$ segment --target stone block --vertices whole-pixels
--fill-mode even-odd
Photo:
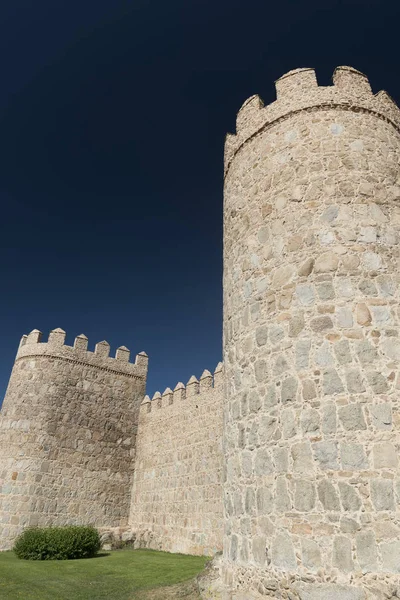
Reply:
[[[314,453],[315,460],[317,461],[320,468],[324,470],[339,470],[338,455],[338,442],[329,440],[327,441],[316,442],[312,444],[312,448]]]
[[[306,480],[295,480],[294,483],[295,492],[294,493],[294,505],[295,509],[301,512],[307,512],[314,509],[315,505],[316,497],[315,486],[313,482]]]
[[[357,348],[356,352],[359,359],[362,365],[366,365],[372,363],[374,363],[377,359],[377,351],[375,347],[367,340],[363,340],[358,342],[357,343]]]
[[[306,442],[301,442],[293,445],[291,449],[291,453],[293,461],[293,474],[309,474],[314,471],[314,467],[311,449],[310,443]]]
[[[370,572],[375,572],[378,570],[377,553],[377,548],[375,534],[370,530],[365,531],[360,531],[356,536],[357,559],[361,569],[362,569],[363,573]]]
[[[315,260],[314,269],[315,273],[322,273],[336,271],[338,266],[339,262],[338,256],[332,252],[327,252],[322,254]]]
[[[400,541],[397,540],[392,542],[380,544],[380,549],[382,561],[382,569],[384,572],[400,574]]]
[[[276,447],[272,449],[273,461],[275,466],[275,470],[277,473],[284,472],[288,472],[288,449],[285,447]]]
[[[281,476],[277,478],[276,483],[276,494],[275,496],[276,512],[279,513],[291,510],[291,503],[288,491],[287,485],[286,478]]]
[[[331,344],[325,340],[320,347],[319,347],[315,353],[315,360],[316,364],[320,367],[329,367],[334,365],[334,361],[333,357],[331,353]]]
[[[254,536],[252,540],[252,553],[256,564],[260,566],[264,566],[266,559],[266,536]]]
[[[335,299],[335,291],[333,286],[331,282],[329,281],[325,281],[317,285],[316,288],[319,299],[323,301]]]
[[[263,515],[271,513],[273,510],[273,495],[271,487],[258,487],[256,491],[256,499],[257,511],[259,515]]]
[[[344,482],[339,481],[338,485],[339,489],[341,502],[344,510],[353,512],[358,511],[362,504],[361,498],[357,490],[354,486]]]
[[[396,361],[400,361],[400,340],[396,337],[388,337],[383,339],[381,345],[383,353],[389,358]]]
[[[283,381],[281,387],[281,400],[283,404],[296,400],[297,391],[298,385],[297,379],[293,377],[289,377]]]
[[[340,442],[340,451],[342,468],[345,470],[364,470],[369,468],[369,463],[364,449],[362,445],[354,443],[347,442]]]
[[[257,421],[258,431],[259,445],[263,446],[269,444],[272,439],[277,439],[276,436],[277,434],[280,439],[280,430],[279,432],[280,425],[276,416],[272,416],[272,414],[265,414],[261,416],[260,421]]]
[[[297,274],[301,277],[306,277],[310,275],[313,269],[314,263],[314,259],[312,258],[307,258],[301,265],[298,270]]]
[[[325,395],[333,395],[343,393],[344,390],[342,382],[336,370],[334,369],[327,369],[323,374],[323,391]]]
[[[261,359],[262,360],[259,360],[255,361],[254,366],[255,377],[257,382],[260,383],[264,382],[266,375],[267,366],[266,361]]]
[[[334,352],[337,360],[340,365],[347,365],[351,363],[352,359],[350,350],[350,346],[348,340],[341,340],[341,341],[334,343]]]
[[[333,328],[333,323],[331,317],[324,315],[325,316],[316,317],[312,319],[311,318],[310,325],[311,329],[316,333],[321,333],[325,331]]]
[[[363,382],[362,376],[360,371],[355,369],[346,371],[346,381],[348,392],[352,394],[356,394],[364,392],[366,388]]]
[[[279,376],[283,374],[285,372],[289,370],[289,365],[284,355],[278,355],[276,359],[274,364],[273,373],[275,376]]]
[[[368,382],[372,389],[375,394],[382,394],[387,392],[389,388],[387,380],[382,373],[375,371],[370,371],[366,373]]]
[[[230,549],[229,556],[230,554],[230,558],[234,563],[237,559],[238,545],[238,539],[237,535],[233,534],[230,538]]]
[[[320,422],[319,412],[315,409],[306,409],[302,411],[300,421],[303,434],[315,434],[319,430]]]
[[[283,327],[279,325],[273,324],[269,326],[268,330],[268,334],[270,342],[274,347],[276,345],[284,338],[285,334]]]
[[[321,556],[321,552],[318,544],[314,541],[306,538],[302,538],[301,540],[302,562],[304,566],[312,571],[315,571],[322,566]]]
[[[289,331],[288,333],[289,337],[297,337],[301,332],[304,328],[305,324],[304,317],[305,316],[301,313],[298,314],[293,316],[289,321]]]
[[[256,451],[254,462],[254,471],[257,476],[261,476],[265,475],[272,474],[274,470],[274,466],[270,455],[267,449],[261,448]]]
[[[304,400],[311,400],[317,397],[317,392],[316,387],[314,381],[313,381],[309,379],[307,380],[303,380],[302,385],[302,395]]]
[[[332,434],[336,433],[337,424],[336,409],[336,403],[325,403],[322,407],[322,432],[325,434]]]
[[[332,564],[335,567],[344,572],[350,572],[354,570],[354,566],[352,556],[352,549],[351,540],[344,536],[336,536],[333,541]]]
[[[296,286],[296,295],[300,305],[305,307],[314,305],[315,300],[314,289],[313,285],[305,284],[300,284]],[[303,321],[303,328],[304,326],[304,319]]]
[[[341,532],[346,533],[354,533],[359,530],[361,529],[361,525],[355,520],[350,518],[343,517],[340,521],[340,528]]]
[[[282,431],[284,439],[289,439],[294,436],[295,436],[297,432],[297,428],[295,414],[292,409],[286,409],[282,411]]]
[[[290,535],[286,532],[279,532],[272,541],[271,556],[273,565],[278,568],[287,571],[292,571],[297,568],[297,564],[293,544]]]
[[[318,484],[318,496],[323,506],[324,510],[329,511],[340,511],[340,504],[338,495],[335,488],[331,482],[323,478]]]
[[[390,430],[392,427],[392,407],[390,402],[384,402],[386,403],[374,404],[369,404],[368,406],[372,421],[373,426],[378,429],[385,430]]]
[[[343,427],[347,431],[351,431],[366,430],[366,425],[362,405],[358,403],[352,403],[342,407],[338,411],[340,421]]]
[[[263,346],[267,343],[268,339],[268,327],[265,325],[261,326],[256,328],[256,341],[258,347]]]
[[[360,325],[365,326],[369,326],[371,323],[371,314],[369,310],[369,309],[365,303],[359,303],[356,308],[356,315],[357,323]]]
[[[296,343],[295,350],[295,357],[296,367],[298,370],[302,370],[308,368],[309,362],[309,357],[311,346],[311,340],[307,339],[301,339]]]
[[[278,402],[278,400],[276,392],[276,387],[273,383],[267,387],[267,388],[264,399],[264,406],[266,410],[268,410],[274,407]]]
[[[370,481],[371,495],[372,502],[376,510],[379,511],[394,510],[395,508],[394,496],[393,481],[386,479],[379,479],[377,478]]]
[[[336,311],[336,317],[337,323],[340,328],[351,328],[353,325],[353,316],[351,311],[349,307],[338,307]]]
[[[251,391],[248,396],[248,403],[249,411],[253,413],[257,413],[260,409],[262,405],[261,397],[257,391],[258,390],[251,390]]]
[[[374,445],[373,450],[373,461],[375,469],[386,468],[397,468],[398,462],[397,452],[395,447],[393,443],[387,442],[383,442]]]

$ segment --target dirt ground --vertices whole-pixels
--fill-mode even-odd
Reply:
[[[148,592],[140,592],[131,599],[134,600],[201,600],[201,599],[194,581],[191,581],[165,587],[147,591]]]

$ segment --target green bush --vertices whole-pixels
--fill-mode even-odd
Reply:
[[[35,528],[26,529],[17,539],[13,549],[18,558],[29,560],[62,560],[93,557],[99,550],[101,546],[100,537],[98,532],[95,528],[87,526],[65,526],[63,527]]]

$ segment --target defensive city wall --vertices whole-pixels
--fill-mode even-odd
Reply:
[[[158,391],[151,401],[145,394],[148,360],[146,353],[138,353],[133,364],[129,362],[130,352],[126,347],[117,348],[115,358],[109,357],[110,348],[107,342],[97,343],[94,352],[89,352],[86,335],[77,336],[73,347],[65,345],[65,331],[56,328],[50,334],[47,342],[43,342],[41,332],[35,330],[22,338],[0,416],[0,549],[8,549],[19,532],[25,527],[39,525],[92,524],[117,536],[123,534],[135,539],[135,546],[195,554],[213,554],[222,548],[223,527],[222,488],[223,464],[222,441],[223,387],[223,366],[219,363],[213,375],[205,370],[199,381],[193,376],[186,386],[179,382],[172,393],[168,387],[162,396]]]
[[[386,92],[373,93],[367,77],[349,66],[335,69],[332,86],[319,86],[313,69],[297,69],[276,81],[277,100],[265,107],[257,95],[246,101],[238,113],[236,134],[227,136],[225,150],[224,214],[224,305],[223,366],[160,394],[144,398],[148,357],[142,353],[130,364],[128,349],[121,347],[112,359],[105,341],[88,353],[86,337],[78,335],[73,348],[64,344],[65,332],[54,330],[45,344],[36,330],[21,342],[0,418],[0,549],[8,548],[21,528],[37,524],[86,523],[133,532],[136,545],[181,552],[212,554],[223,546],[219,592],[203,597],[225,600],[394,600],[400,596],[400,111]]]
[[[136,452],[136,459],[131,508],[130,524],[136,536],[136,545],[180,553],[212,555],[222,549],[223,527],[222,485],[223,469],[222,435],[223,421],[223,366],[219,363],[213,376],[209,371],[205,370],[199,381],[193,375],[186,386],[179,382],[174,390],[167,388],[163,394],[157,392],[151,401],[147,396],[141,405]]]

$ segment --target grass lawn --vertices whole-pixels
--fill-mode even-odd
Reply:
[[[206,557],[164,553],[150,550],[124,550],[100,554],[97,558],[62,561],[27,561],[18,559],[13,552],[0,552],[0,600],[133,600],[140,597],[140,590],[170,585],[191,579],[201,571],[209,559]]]

